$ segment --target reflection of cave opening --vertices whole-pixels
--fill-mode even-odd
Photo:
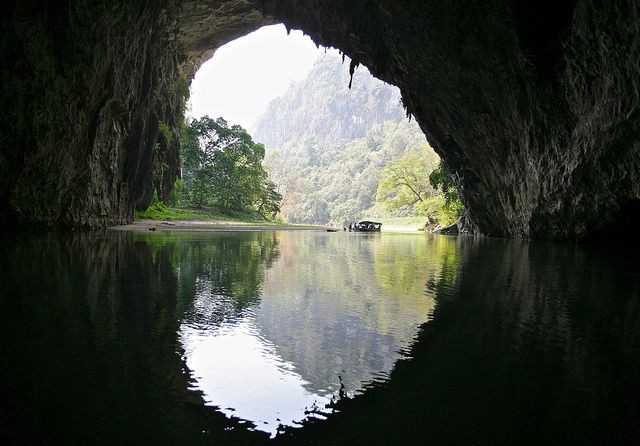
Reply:
[[[178,281],[179,298],[184,310],[178,333],[185,363],[191,373],[191,389],[201,392],[206,403],[232,418],[251,421],[255,429],[275,435],[282,425],[293,426],[308,418],[323,418],[331,412],[330,401],[364,392],[371,383],[384,382],[412,343],[419,327],[428,320],[436,302],[423,291],[428,278],[440,275],[439,266],[425,268],[428,256],[438,256],[455,248],[452,239],[430,244],[426,237],[389,234],[384,240],[379,237],[355,236],[348,242],[325,232],[278,231],[274,232],[211,233],[196,241],[185,240],[174,258]]]

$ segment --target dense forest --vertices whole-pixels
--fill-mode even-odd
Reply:
[[[438,167],[439,159],[429,146],[423,133],[417,124],[407,118],[398,89],[374,78],[365,67],[358,68],[350,80],[348,61],[331,52],[318,60],[304,81],[291,85],[284,95],[272,101],[252,132],[254,139],[266,145],[265,164],[278,193],[282,195],[281,210],[285,218],[292,223],[332,223],[340,225],[366,217],[424,216],[442,225],[452,223],[457,217],[457,210],[443,214],[444,199],[428,176]],[[407,173],[413,178],[411,183],[397,177],[405,165],[414,170]],[[422,191],[418,194],[412,193],[418,189]]]

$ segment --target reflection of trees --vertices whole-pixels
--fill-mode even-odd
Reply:
[[[279,257],[278,235],[274,232],[224,232],[222,233],[201,233],[196,235],[175,233],[165,233],[149,235],[137,235],[136,240],[142,240],[152,248],[153,253],[167,251],[177,275],[178,285],[178,308],[189,322],[202,322],[216,324],[229,317],[235,317],[260,301],[265,273]]]
[[[462,239],[458,242],[462,264],[458,274],[442,271],[442,276],[426,286],[438,303],[433,320],[425,325],[411,352],[412,359],[397,363],[389,382],[379,385],[352,400],[342,400],[337,407],[341,410],[322,423],[312,423],[281,441],[297,444],[354,444],[353,433],[358,432],[358,444],[393,444],[400,435],[406,444],[633,444],[640,433],[640,386],[637,379],[640,372],[640,275],[633,253],[598,251],[590,248],[519,241]]]
[[[181,317],[176,298],[177,278],[173,268],[171,248],[135,242],[129,233],[110,233],[106,235],[87,235],[26,237],[16,243],[0,243],[0,270],[2,274],[0,324],[2,347],[0,351],[0,374],[3,384],[0,396],[5,409],[0,427],[0,441],[4,444],[176,444],[185,440],[190,445],[201,443],[203,430],[208,430],[213,440],[228,441],[240,439],[237,431],[224,431],[225,427],[238,423],[205,408],[199,395],[188,390],[190,377],[177,347],[176,331]],[[246,433],[249,444],[258,434]]]
[[[401,237],[360,234],[343,236],[314,234],[282,233],[280,237],[281,257],[268,274],[264,287],[264,295],[256,320],[264,337],[272,341],[281,357],[295,366],[296,370],[308,383],[308,390],[323,394],[337,391],[339,387],[338,374],[348,391],[361,388],[362,382],[374,379],[376,373],[388,373],[400,356],[399,351],[408,347],[419,325],[426,320],[433,307],[433,300],[424,294],[424,284],[431,272],[438,268],[438,261],[429,262],[437,245],[428,243],[425,237],[413,235]],[[413,256],[413,262],[403,260],[404,270],[397,276],[386,260],[402,256],[406,252]]]
[[[190,322],[218,323],[226,318],[235,316],[260,301],[265,272],[279,256],[278,240],[276,233],[256,232],[210,234],[191,241],[176,244],[174,248],[177,252],[176,266],[179,278],[179,292],[180,300],[186,303],[186,319]]]
[[[460,240],[454,237],[435,237],[428,235],[424,237],[417,237],[407,234],[399,234],[394,237],[388,236],[375,245],[374,258],[377,284],[383,289],[394,295],[406,298],[425,294],[424,281],[416,280],[420,276],[419,271],[424,271],[428,284],[443,283],[454,283],[461,266],[461,259],[459,249]],[[398,246],[400,240],[406,241]]]

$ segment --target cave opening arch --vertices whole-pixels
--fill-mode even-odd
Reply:
[[[279,218],[295,224],[329,224],[342,228],[359,221],[401,216],[416,229],[430,221],[432,225],[448,226],[457,219],[458,208],[443,210],[444,198],[430,186],[429,175],[439,164],[439,157],[428,145],[424,134],[416,122],[406,115],[399,89],[374,78],[364,66],[350,72],[350,59],[333,48],[319,47],[300,31],[286,31],[283,25],[269,25],[224,45],[197,71],[191,84],[190,106],[185,119],[189,126],[205,123],[204,115],[214,119],[222,117],[229,126],[238,124],[250,134],[254,142],[265,146],[264,168],[269,172],[269,181],[281,197]],[[417,177],[414,183],[391,192],[388,179],[383,186],[384,192],[377,193],[384,178],[391,175],[390,164]],[[189,192],[194,186],[194,167],[187,163],[187,170],[183,169],[179,190],[186,190],[180,202],[184,205],[200,205]],[[207,206],[217,207],[215,194],[208,197]],[[395,204],[384,205],[387,200]]]

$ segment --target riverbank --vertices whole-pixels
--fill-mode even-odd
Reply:
[[[144,219],[139,219],[130,224],[110,227],[110,229],[123,231],[146,232],[152,231],[173,232],[177,231],[184,232],[223,232],[284,230],[289,231],[325,231],[326,227],[322,226],[306,225],[298,225],[269,223],[267,222],[252,223],[238,221],[208,220],[204,221],[198,220],[185,220],[163,221]]]

